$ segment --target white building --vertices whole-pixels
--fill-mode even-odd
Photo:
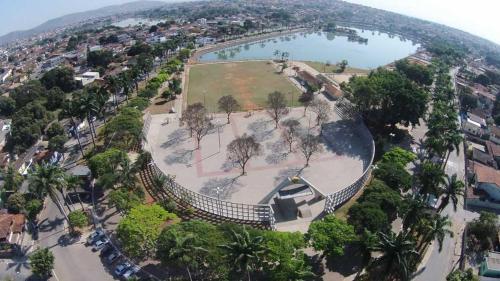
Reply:
[[[86,86],[86,85],[91,83],[100,78],[100,76],[99,72],[86,72],[78,76],[75,76],[74,80],[80,82],[82,86]]]

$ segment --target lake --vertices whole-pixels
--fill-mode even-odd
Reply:
[[[384,33],[355,29],[361,37],[368,39],[367,43],[350,42],[346,36],[336,36],[332,33],[320,32],[303,32],[281,36],[226,48],[218,51],[208,53],[201,56],[199,60],[202,62],[247,60],[258,59],[272,59],[276,50],[283,52],[289,52],[289,60],[310,61],[336,63],[345,59],[351,67],[370,69],[385,65],[414,53],[420,45],[404,39]]]

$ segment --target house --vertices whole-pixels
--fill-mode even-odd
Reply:
[[[500,171],[493,168],[485,165],[478,162],[472,161],[472,169],[473,167],[475,185],[476,189],[482,190],[487,193],[489,198],[495,201],[500,203]]]
[[[479,270],[479,274],[482,276],[497,278],[500,278],[500,253],[498,252],[489,251],[485,257],[484,256],[484,261],[482,262]]]
[[[315,76],[308,72],[303,70],[297,72],[297,78],[299,78],[302,82],[310,87],[319,88],[321,84],[320,80],[315,77]]]
[[[477,162],[481,163],[485,165],[493,167],[496,169],[498,168],[497,165],[497,164],[493,158],[489,153],[486,153],[474,147],[472,155],[472,159]]]
[[[489,140],[498,145],[500,145],[500,127],[494,126],[490,126],[490,136]]]
[[[483,134],[483,130],[481,124],[481,123],[473,121],[471,118],[468,118],[462,122],[462,127],[464,131],[470,134],[477,136],[482,136]]]
[[[481,117],[470,112],[468,112],[467,115],[468,119],[469,119],[481,125],[481,127],[486,128],[487,126],[486,120]]]
[[[331,83],[326,83],[324,86],[324,92],[333,99],[336,100],[342,97],[343,95],[343,93],[339,86],[335,84]]]
[[[500,145],[495,144],[490,141],[486,141],[486,146],[488,150],[489,155],[491,156],[496,163],[497,164],[497,168],[500,167]]]
[[[75,76],[74,80],[81,83],[82,86],[86,86],[87,85],[94,82],[95,80],[100,79],[100,75],[99,72],[86,72],[78,76]]]
[[[0,243],[15,244],[20,244],[22,237],[23,230],[24,232],[26,219],[24,214],[8,214],[5,210],[0,213]]]

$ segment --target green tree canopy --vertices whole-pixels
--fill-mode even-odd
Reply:
[[[177,215],[166,212],[161,206],[154,204],[152,205],[138,205],[131,209],[127,215],[120,222],[117,228],[117,239],[121,242],[123,251],[133,258],[142,259],[148,257],[152,257],[156,250],[157,240],[161,232],[162,225],[168,221],[177,219]]]
[[[29,256],[29,259],[32,272],[37,276],[42,278],[46,278],[50,277],[54,266],[55,259],[51,251],[47,248],[43,248],[35,251]]]
[[[323,251],[326,255],[337,256],[343,255],[346,244],[354,241],[356,237],[353,226],[339,219],[332,215],[327,215],[322,220],[314,221],[311,224],[305,237],[312,247],[317,251]]]
[[[41,77],[40,81],[47,90],[57,87],[63,91],[67,93],[71,92],[77,88],[77,84],[74,78],[75,73],[74,73],[73,69],[66,67],[57,67],[47,72]]]
[[[396,70],[404,75],[409,79],[421,85],[430,86],[433,82],[433,75],[429,68],[425,66],[409,62],[408,60],[404,59],[405,60],[400,60],[396,62],[395,67],[396,65]]]
[[[88,162],[89,168],[94,176],[94,177],[98,177],[107,173],[111,173],[111,174],[115,173],[121,162],[128,158],[127,154],[123,151],[115,148],[111,148],[101,153],[95,155],[90,158]]]

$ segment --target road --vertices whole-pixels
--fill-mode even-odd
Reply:
[[[451,203],[443,210],[442,215],[448,215],[452,222],[452,229],[454,233],[454,237],[445,236],[441,252],[439,252],[438,246],[435,242],[429,247],[428,252],[422,263],[422,267],[418,270],[414,280],[420,281],[437,280],[446,280],[447,274],[457,267],[461,251],[462,235],[466,222],[472,221],[475,218],[479,217],[478,213],[468,211],[464,209],[464,198],[461,196],[456,212],[455,212]],[[463,181],[465,178],[465,156],[462,148],[457,154],[455,150],[451,153],[445,169],[446,174],[450,176],[454,174]],[[449,72],[452,78],[453,86],[455,86],[455,78],[458,68],[454,68]],[[463,148],[463,143],[458,147]],[[461,120],[456,121],[460,123]]]
[[[55,257],[55,266],[53,276],[50,280],[59,281],[67,280],[76,281],[96,280],[105,281],[115,280],[103,264],[99,256],[98,252],[92,252],[90,247],[86,247],[84,243],[86,235],[81,238],[73,239],[68,235],[65,218],[53,201],[47,200],[46,206],[42,212],[40,217],[39,236],[38,244],[42,247],[49,247]]]

